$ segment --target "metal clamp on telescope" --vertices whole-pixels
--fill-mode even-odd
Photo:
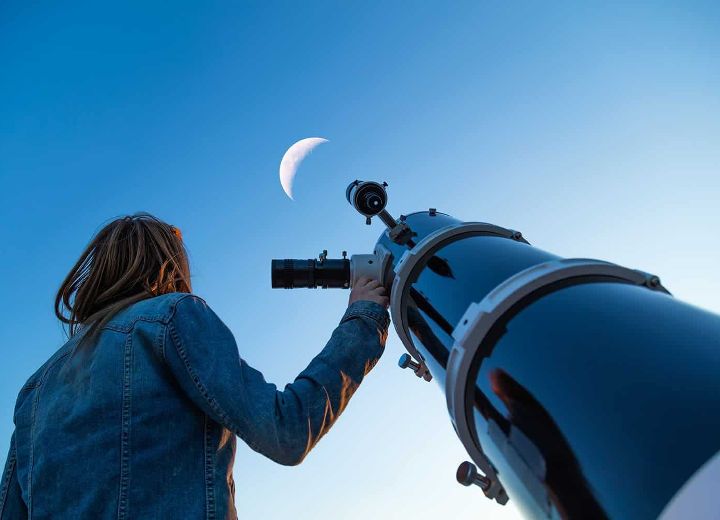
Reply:
[[[385,208],[387,204],[387,194],[386,189],[388,185],[386,182],[380,183],[372,181],[365,181],[355,180],[349,184],[346,190],[346,199],[360,214],[366,217],[366,224],[370,225],[373,216],[378,216],[387,227],[389,236],[393,242],[410,247],[414,246],[412,239],[413,233],[402,215],[399,220],[394,219]]]

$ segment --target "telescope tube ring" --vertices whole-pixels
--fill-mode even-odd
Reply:
[[[415,374],[429,382],[432,377],[423,357],[413,344],[408,331],[406,309],[404,303],[410,286],[420,270],[424,265],[424,260],[449,243],[471,236],[485,235],[505,238],[528,243],[519,232],[487,223],[469,222],[442,228],[428,235],[413,247],[404,253],[395,268],[395,275],[393,280],[390,301],[390,313],[398,336],[404,346],[411,356],[417,360],[420,366]]]
[[[599,278],[646,287],[652,290],[670,294],[661,284],[658,277],[644,272],[623,267],[612,263],[591,259],[559,259],[538,264],[513,275],[495,288],[478,303],[471,303],[453,331],[454,344],[448,360],[446,376],[446,394],[448,410],[455,430],[469,455],[490,480],[489,488],[483,492],[490,499],[506,496],[493,466],[474,437],[466,406],[469,382],[475,379],[470,377],[471,368],[480,350],[486,348],[485,339],[496,323],[513,307],[535,293],[553,284],[575,278],[581,283],[588,277]],[[489,349],[482,357],[490,355]]]

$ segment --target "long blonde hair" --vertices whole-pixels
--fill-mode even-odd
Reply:
[[[114,219],[96,234],[64,280],[55,298],[55,313],[59,320],[68,325],[70,337],[74,335],[81,326],[90,326],[90,333],[85,336],[91,336],[112,318],[117,312],[138,301],[171,292],[191,292],[189,262],[179,229],[166,223],[146,212]]]

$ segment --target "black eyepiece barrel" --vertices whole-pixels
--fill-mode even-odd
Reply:
[[[287,289],[300,288],[350,288],[350,261],[346,259],[325,259],[321,261],[314,259],[273,259],[271,265],[272,288],[283,288]]]

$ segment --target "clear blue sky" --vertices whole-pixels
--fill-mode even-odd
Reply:
[[[369,252],[381,228],[365,226],[344,200],[343,187],[355,177],[389,181],[392,211],[402,213],[433,206],[466,220],[482,220],[522,230],[531,242],[558,255],[602,258],[658,274],[677,297],[720,312],[720,242],[717,238],[720,216],[720,10],[710,2],[581,3],[441,2],[314,2],[172,3],[70,4],[5,1],[0,8],[0,306],[0,443],[3,457],[11,435],[13,402],[22,383],[63,341],[63,332],[51,313],[54,291],[92,234],[109,218],[144,209],[182,228],[193,262],[195,287],[234,331],[243,357],[280,385],[292,380],[322,346],[344,310],[347,292],[270,290],[269,263],[272,257],[312,257],[321,250]],[[240,444],[235,472],[239,513],[246,518],[354,519],[365,518],[517,518],[512,506],[502,508],[454,482],[455,467],[466,458],[449,422],[441,390],[394,366],[402,348],[393,333],[385,355],[336,426],[299,468],[278,467]],[[329,138],[300,167],[293,203],[281,191],[276,169],[288,145],[311,135]]]

